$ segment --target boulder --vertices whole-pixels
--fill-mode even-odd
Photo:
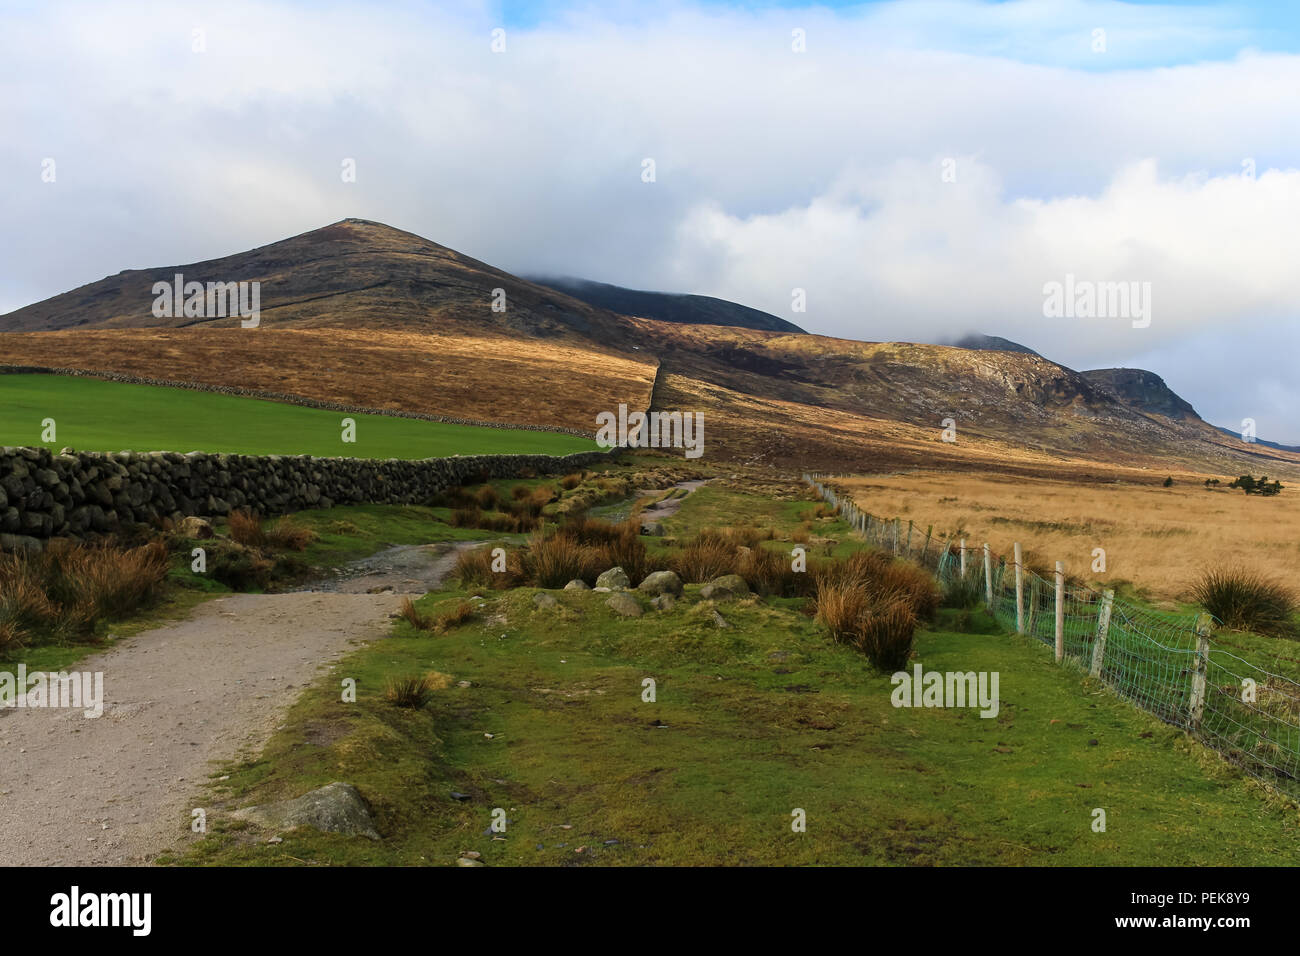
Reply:
[[[646,594],[654,596],[665,594],[670,594],[675,597],[681,595],[683,590],[682,581],[675,572],[668,570],[654,572],[648,575],[638,586],[638,590]]]
[[[614,567],[600,574],[596,582],[597,588],[608,588],[612,591],[617,590],[624,590],[632,586],[629,577],[622,567]]]
[[[662,524],[658,522],[647,522],[642,525],[641,534],[658,537],[664,535],[664,530]]]
[[[575,579],[568,582],[565,586],[564,590],[591,590],[590,586],[580,579]]]
[[[701,588],[700,597],[705,600],[726,600],[750,595],[750,588],[743,578],[735,574],[727,574],[714,579]]]
[[[636,599],[626,592],[619,592],[613,594],[606,602],[607,606],[615,613],[621,616],[635,618],[642,616],[643,612],[642,607]]]
[[[556,607],[559,602],[552,596],[544,592],[538,592],[533,599],[533,603],[537,609],[548,609]]]
[[[322,831],[362,836],[374,840],[380,839],[367,805],[356,787],[348,783],[334,782],[295,799],[236,811],[235,817],[279,829],[290,829],[300,826],[309,826]]]
[[[196,516],[185,517],[181,522],[178,529],[180,534],[186,537],[196,539],[206,539],[214,537],[214,531],[209,521]]]

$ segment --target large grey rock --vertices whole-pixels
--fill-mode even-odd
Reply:
[[[629,577],[622,567],[614,567],[600,574],[596,582],[596,588],[608,588],[612,590],[620,590],[629,588],[631,584]]]
[[[655,596],[663,594],[670,594],[674,596],[681,596],[683,589],[682,581],[676,573],[671,570],[652,572],[638,585],[638,590],[649,595]]]
[[[236,811],[235,817],[279,829],[290,829],[300,826],[309,826],[322,831],[362,836],[374,840],[380,839],[367,805],[356,787],[348,783],[334,782],[295,799]]]
[[[606,601],[606,605],[619,616],[637,618],[643,615],[643,610],[638,601],[628,593],[624,591],[615,593]]]
[[[575,579],[568,582],[565,586],[564,590],[591,590],[590,586],[580,579]]]
[[[748,585],[743,578],[735,574],[727,574],[714,579],[701,588],[700,597],[706,600],[726,600],[734,598],[747,596],[751,593]]]
[[[544,592],[539,592],[534,595],[533,602],[536,608],[544,610],[556,607],[559,602],[552,596]]]

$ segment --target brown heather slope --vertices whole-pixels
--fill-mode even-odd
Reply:
[[[1222,476],[1250,471],[1300,477],[1300,454],[1240,442],[1206,424],[1187,406],[1160,399],[1153,383],[1076,372],[1034,354],[900,343],[879,343],[711,325],[691,325],[621,316],[506,273],[415,235],[372,222],[350,219],[281,242],[206,263],[125,272],[0,317],[0,359],[6,363],[72,368],[255,389],[375,407],[512,423],[532,422],[594,431],[596,414],[625,404],[704,413],[706,458],[791,470],[876,471],[903,466],[1081,476],[1115,467]],[[241,330],[236,319],[154,319],[152,285],[180,272],[193,281],[261,281],[262,327]],[[939,440],[945,418],[956,421],[958,443]],[[506,290],[506,312],[490,310],[495,288]]]
[[[374,330],[273,328],[254,329],[91,329],[0,336],[3,360],[10,364],[116,372],[139,377],[253,389],[351,405],[512,424],[537,424],[594,432],[596,411],[626,403],[633,408],[647,408],[655,373],[654,362],[584,347],[580,340],[532,340],[501,334],[472,334],[464,330],[420,333]]]

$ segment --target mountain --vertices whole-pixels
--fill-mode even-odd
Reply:
[[[922,344],[864,342],[783,330],[629,315],[511,274],[410,233],[365,220],[349,219],[295,237],[206,262],[123,272],[0,317],[4,361],[13,366],[53,367],[201,385],[466,420],[561,427],[594,433],[596,416],[619,408],[696,411],[705,415],[707,459],[777,468],[870,472],[907,466],[1096,476],[1100,468],[1129,467],[1136,481],[1173,471],[1226,475],[1251,470],[1300,475],[1300,456],[1262,444],[1247,445],[1204,423],[1154,375],[1126,369],[1078,373],[996,336],[978,340],[1001,347],[976,349]],[[154,317],[154,282],[171,282],[176,272],[198,282],[261,282],[261,324],[241,329],[239,317]],[[710,314],[734,319],[740,306],[723,303]],[[689,307],[719,300],[687,296]],[[618,308],[648,311],[620,298]]]
[[[970,333],[950,343],[952,347],[974,350],[1001,351],[1016,352],[1033,355],[1040,355],[1036,351],[1017,343],[999,336],[994,336],[978,333]]]
[[[383,224],[359,219],[346,220],[242,253],[196,263],[125,271],[0,316],[0,331],[31,331],[76,328],[237,328],[239,318],[156,317],[152,312],[155,282],[172,283],[178,273],[188,282],[260,282],[261,322],[268,326],[293,325],[300,328],[347,325],[413,330],[440,328],[447,321],[462,321],[540,337],[570,334],[616,342],[626,335],[626,324],[615,314],[550,288],[539,286],[419,236]],[[505,291],[504,311],[492,310],[497,288]]]
[[[1084,378],[1129,407],[1145,413],[1156,414],[1176,420],[1200,419],[1193,406],[1172,391],[1160,376],[1152,372],[1140,369],[1118,368],[1104,368],[1084,371],[1080,373]]]
[[[622,314],[678,323],[718,325],[780,332],[803,333],[803,329],[775,315],[711,296],[642,291],[581,279],[566,277],[534,277],[534,281],[592,305]]]

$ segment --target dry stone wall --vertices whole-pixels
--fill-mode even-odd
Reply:
[[[0,449],[0,550],[38,550],[50,536],[84,536],[108,532],[130,523],[154,523],[163,517],[175,520],[188,516],[222,516],[243,507],[268,515],[341,504],[423,504],[447,488],[483,480],[518,477],[526,473],[561,474],[609,460],[619,449],[562,455],[492,455],[406,460],[156,452],[89,453],[67,451],[55,455],[47,448],[4,447]]]

